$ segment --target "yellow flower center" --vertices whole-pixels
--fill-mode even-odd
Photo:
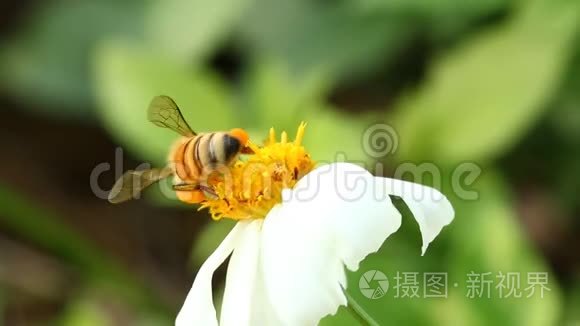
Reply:
[[[314,168],[315,163],[301,144],[304,135],[306,124],[302,122],[298,128],[294,141],[289,141],[287,133],[282,131],[280,142],[277,141],[274,129],[270,128],[269,137],[261,148],[250,142],[248,146],[254,153],[237,161],[230,167],[223,171],[219,171],[208,178],[208,185],[215,195],[208,195],[206,200],[202,202],[200,209],[208,209],[213,219],[229,218],[238,220],[264,218],[274,206],[282,201],[281,193],[283,189],[293,188],[298,180]]]

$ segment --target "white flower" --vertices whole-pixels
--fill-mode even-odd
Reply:
[[[448,200],[437,190],[414,183],[374,176],[359,166],[347,163],[335,163],[316,168],[298,181],[294,188],[283,190],[283,201],[272,208],[264,218],[240,220],[220,245],[201,267],[176,321],[176,326],[249,325],[315,325],[326,315],[336,313],[339,306],[348,304],[342,289],[347,287],[345,269],[356,271],[361,261],[369,254],[377,251],[385,240],[401,226],[401,215],[393,205],[389,195],[401,197],[410,209],[419,225],[423,240],[422,254],[429,244],[454,217],[454,211]],[[232,255],[228,266],[225,289],[219,322],[213,302],[212,287],[212,275],[230,254]]]

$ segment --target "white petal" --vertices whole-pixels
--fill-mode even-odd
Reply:
[[[352,270],[357,270],[360,262],[369,254],[378,250],[386,238],[398,229],[401,223],[401,216],[392,204],[388,196],[377,199],[369,189],[374,183],[374,177],[364,169],[355,165],[346,163],[336,163],[316,169],[300,181],[293,191],[284,193],[285,203],[274,208],[264,221],[262,236],[262,252],[264,280],[269,299],[280,320],[289,325],[314,325],[327,314],[334,314],[340,305],[346,305],[346,300],[341,288],[346,286],[345,265]]]
[[[197,274],[192,287],[176,319],[175,326],[185,326],[200,325],[209,326],[218,325],[216,315],[212,294],[212,279],[214,271],[219,267],[230,254],[236,245],[248,224],[238,223],[226,237],[214,252],[208,258],[204,263]]]
[[[239,222],[242,223],[249,223],[241,236],[231,257],[229,263],[226,278],[226,284],[222,304],[220,323],[221,326],[230,326],[228,325],[241,326],[250,325],[251,317],[253,308],[261,309],[264,307],[255,307],[254,299],[259,258],[260,246],[260,233],[262,224],[262,220],[257,220],[250,222]]]
[[[400,197],[403,199],[413,214],[419,225],[422,236],[422,255],[424,254],[428,246],[435,238],[439,234],[443,227],[451,223],[454,217],[454,210],[451,204],[447,198],[437,190],[429,187],[414,183],[395,179],[381,178],[385,184],[387,193]]]
[[[283,325],[283,324],[276,315],[266,291],[266,286],[264,282],[264,278],[261,258],[260,256],[258,267],[254,291],[254,295],[252,300],[253,306],[251,312],[252,315],[250,321],[250,325],[255,325],[259,326],[264,325]]]

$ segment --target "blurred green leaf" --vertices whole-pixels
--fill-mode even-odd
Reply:
[[[565,321],[566,325],[576,325],[580,324],[580,310],[576,307],[580,306],[580,277],[577,276],[572,285],[571,289],[568,290],[569,294],[566,303],[566,312]]]
[[[545,104],[558,84],[568,56],[570,42],[577,28],[578,16],[578,2],[556,2],[544,3],[535,1],[530,3],[507,24],[487,31],[473,38],[436,62],[427,81],[423,87],[400,102],[397,109],[396,124],[401,138],[400,155],[403,160],[433,160],[446,163],[467,160],[489,160],[495,158],[516,142],[541,114]]]
[[[279,1],[264,0],[256,2],[245,19],[240,31],[241,38],[258,57],[265,55],[273,56],[288,64],[292,71],[301,75],[316,72],[321,72],[333,78],[355,78],[355,74],[362,75],[373,72],[376,67],[386,64],[411,36],[411,30],[408,22],[395,16],[357,12],[346,5],[303,0],[293,1]]]
[[[193,246],[192,257],[193,262],[197,267],[206,260],[215,250],[235,225],[236,221],[229,219],[222,219],[222,220],[209,222],[196,238]]]
[[[58,324],[64,326],[93,326],[110,325],[114,322],[109,318],[104,310],[103,312],[103,307],[99,306],[97,302],[91,301],[86,298],[81,298],[77,297],[72,300],[71,304],[67,305],[67,309]]]
[[[0,224],[9,231],[61,257],[83,273],[87,280],[102,289],[108,290],[139,309],[143,309],[152,312],[166,313],[166,306],[142,282],[127,271],[115,261],[62,222],[60,217],[22,196],[12,191],[4,185],[0,185]]]
[[[578,103],[580,103],[580,92],[577,91],[580,89],[580,33],[577,33],[575,54],[568,70],[566,78],[559,95],[555,99],[553,104],[554,110],[549,118],[556,132],[567,142],[576,147],[580,144],[580,110],[578,110]]]
[[[513,0],[464,1],[456,0],[395,0],[391,1],[373,0],[349,1],[353,10],[360,11],[365,13],[384,12],[396,17],[403,17],[414,18],[418,23],[426,26],[428,33],[438,38],[461,33],[471,24],[487,16],[498,12],[514,2]]]
[[[542,299],[537,292],[533,298],[526,298],[525,292],[522,298],[463,299],[467,301],[466,308],[472,312],[481,325],[487,325],[491,323],[508,323],[512,325],[555,325],[561,316],[561,293],[555,277],[535,251],[532,245],[523,232],[511,203],[511,195],[500,177],[492,171],[488,171],[480,181],[477,189],[481,198],[474,202],[455,200],[457,213],[451,234],[449,261],[450,275],[462,276],[461,284],[465,286],[466,274],[472,271],[478,273],[491,272],[494,278],[497,272],[516,272],[521,274],[522,290],[527,286],[527,272],[547,272],[549,276],[547,285],[550,289]],[[454,315],[449,315],[443,322],[455,324]],[[498,285],[495,278],[493,284]]]
[[[142,20],[141,15],[140,2],[96,1],[54,1],[42,3],[29,19],[28,24],[9,40],[5,41],[0,49],[0,87],[8,91],[22,100],[31,103],[39,110],[44,110],[49,113],[65,116],[81,117],[86,115],[93,106],[90,82],[90,71],[89,58],[96,41],[107,35],[114,35],[133,38],[138,37]]]
[[[4,288],[0,286],[0,326],[2,326],[4,325],[3,321],[5,320],[4,316],[4,312],[5,300]]]
[[[263,59],[255,61],[244,80],[243,89],[243,98],[248,114],[244,119],[248,119],[247,124],[265,128],[262,132],[266,137],[268,128],[274,127],[278,130],[294,131],[306,112],[320,109],[323,101],[323,95],[328,83],[326,79],[314,72],[309,76],[298,76],[292,73],[287,65],[273,59]]]
[[[158,95],[167,95],[173,98],[180,107],[186,119],[194,130],[198,132],[231,129],[235,124],[236,113],[225,85],[214,75],[209,72],[200,70],[192,71],[147,51],[113,42],[102,45],[97,53],[95,69],[97,93],[100,104],[100,114],[107,129],[124,145],[144,159],[151,160],[157,164],[163,164],[172,143],[179,135],[168,129],[160,128],[147,121],[146,110],[152,98]]]
[[[401,15],[408,14],[417,14],[440,15],[444,13],[458,15],[467,15],[471,13],[485,11],[485,8],[497,6],[501,3],[507,2],[507,0],[494,0],[478,2],[470,2],[454,0],[393,0],[389,1],[373,0],[359,0],[355,1],[349,1],[353,7],[362,10],[382,10]]]
[[[303,143],[314,159],[321,163],[324,162],[328,163],[338,161],[344,161],[355,162],[363,164],[374,160],[365,151],[363,144],[365,131],[376,119],[373,114],[360,114],[355,116],[328,108],[324,110],[313,110],[306,115],[304,120],[308,122],[307,131]]]
[[[102,291],[98,288],[89,286],[81,289],[71,297],[64,311],[55,322],[50,324],[56,325],[69,326],[87,326],[118,325],[122,319],[125,325],[153,326],[168,325],[174,323],[174,316],[160,315],[152,311],[145,310],[135,314],[131,307],[127,307],[125,302],[116,300],[116,298]],[[126,313],[131,311],[131,314]]]
[[[328,162],[339,158],[366,163],[370,158],[365,154],[361,145],[364,130],[374,121],[379,119],[372,114],[360,114],[355,117],[347,113],[340,112],[329,105],[325,103],[324,94],[328,86],[328,80],[322,75],[313,72],[310,76],[293,74],[288,67],[275,60],[263,60],[252,68],[245,82],[244,97],[247,108],[247,112],[251,112],[247,125],[252,125],[251,135],[256,142],[260,142],[267,137],[269,128],[274,127],[279,138],[282,131],[287,131],[290,137],[294,137],[295,133],[300,122],[304,121],[308,123],[304,144],[315,160]]]
[[[167,0],[151,2],[147,17],[148,27],[148,34],[152,44],[160,50],[183,63],[196,62],[208,55],[227,35],[239,20],[252,0],[245,0],[209,1],[201,0]]]

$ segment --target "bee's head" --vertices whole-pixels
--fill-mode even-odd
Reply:
[[[226,160],[229,162],[235,158],[246,146],[248,142],[249,137],[246,131],[240,128],[236,128],[231,130],[224,138],[224,148],[226,155]]]
[[[229,133],[229,135],[237,140],[241,146],[241,147],[245,147],[248,143],[249,137],[246,131],[240,128],[233,128]]]

